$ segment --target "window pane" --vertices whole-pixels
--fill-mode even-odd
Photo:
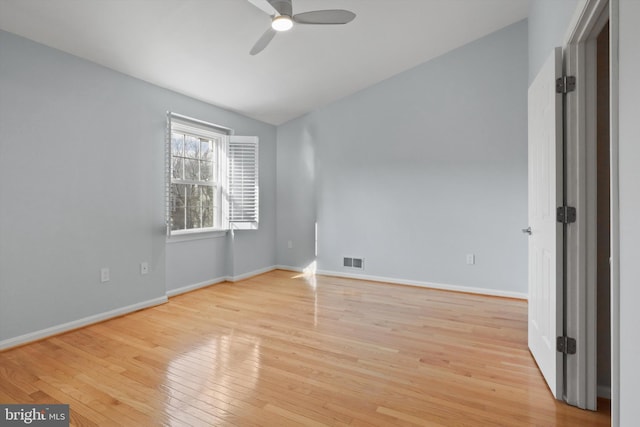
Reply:
[[[185,170],[184,179],[196,181],[199,180],[199,160],[185,159],[184,162],[184,168]]]
[[[201,188],[197,185],[187,185],[187,195],[186,218],[187,229],[200,228],[201,226]]]
[[[171,230],[181,230],[185,228],[185,205],[186,185],[181,185],[171,184]]]
[[[172,198],[173,201],[172,206],[177,209],[185,207],[186,199],[186,185],[178,184],[171,184]]]
[[[199,138],[189,135],[185,135],[185,157],[197,159],[199,150]]]
[[[176,133],[172,133],[171,146],[171,151],[172,155],[181,156],[183,155],[184,149],[184,135],[182,134]]]
[[[204,139],[200,141],[200,150],[201,148],[200,154],[200,158],[203,160],[213,160],[213,142],[210,140],[206,140]]]
[[[172,160],[172,177],[176,179],[183,179],[184,175],[184,173],[183,169],[184,163],[183,158],[179,157],[173,157]]]
[[[213,167],[212,162],[204,161],[200,161],[200,179],[203,181],[210,181],[212,178],[212,169]]]
[[[214,223],[213,198],[214,188],[212,187],[202,187],[202,226],[205,227],[213,227]]]

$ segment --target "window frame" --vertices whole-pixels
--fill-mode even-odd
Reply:
[[[226,232],[229,228],[226,219],[226,204],[223,195],[226,172],[226,149],[231,129],[220,126],[174,113],[167,112],[166,159],[165,167],[166,177],[166,232],[168,238],[181,238],[178,240],[184,240],[190,237],[199,238],[219,235]],[[175,179],[173,174],[174,156],[172,149],[172,139],[175,132],[199,138],[212,140],[214,153],[213,168],[210,182],[198,180]],[[178,229],[172,229],[172,211],[174,200],[172,194],[172,184],[213,186],[213,196],[211,206],[214,224],[210,227],[205,227]]]

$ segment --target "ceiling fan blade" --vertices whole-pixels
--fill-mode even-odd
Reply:
[[[292,1],[290,0],[267,0],[278,13],[280,15],[292,16]]]
[[[268,0],[248,0],[250,3],[270,16],[274,17],[272,16],[278,15],[278,12],[272,5]]]
[[[345,10],[320,10],[316,11],[305,12],[297,14],[292,17],[293,21],[299,24],[317,24],[321,25],[332,24],[345,24],[350,22],[357,16],[353,12]]]
[[[274,37],[276,35],[276,31],[269,27],[265,32],[258,40],[250,51],[250,55],[255,55],[259,53],[267,47],[267,46]]]

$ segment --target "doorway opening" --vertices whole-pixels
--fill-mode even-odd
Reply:
[[[611,319],[610,300],[611,291],[610,246],[611,225],[610,210],[611,203],[610,190],[611,185],[610,148],[610,97],[609,24],[608,21],[598,35],[596,41],[596,114],[597,118],[596,143],[596,198],[597,202],[596,215],[596,229],[597,253],[596,257],[597,297],[597,373],[598,397],[611,399]]]
[[[611,242],[614,220],[611,213],[613,204],[611,190],[613,171],[610,154],[612,145],[610,109],[611,65],[609,14],[609,0],[587,0],[576,24],[569,36],[565,50],[565,70],[567,75],[575,76],[576,88],[567,95],[565,116],[566,192],[566,203],[578,209],[577,221],[567,227],[565,261],[566,277],[565,326],[568,336],[577,339],[577,354],[565,355],[565,400],[570,404],[584,409],[597,410],[599,405],[608,406],[609,402],[598,400],[612,397],[612,354],[612,329],[611,292],[614,287],[611,277]]]

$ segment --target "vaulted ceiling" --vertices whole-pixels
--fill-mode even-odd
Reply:
[[[262,53],[251,57],[249,50],[270,24],[270,17],[246,0],[0,0],[0,28],[152,83],[271,124],[280,124],[362,89],[527,17],[528,0],[293,0],[294,13],[320,9],[349,9],[358,15],[352,23],[338,26],[296,26],[288,33],[280,33]]]

